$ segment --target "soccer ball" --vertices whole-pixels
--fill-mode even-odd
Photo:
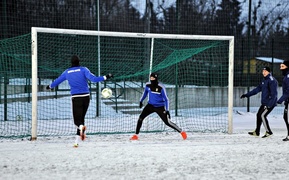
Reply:
[[[112,95],[112,90],[109,88],[104,88],[101,93],[102,93],[102,97],[105,98],[110,98]]]

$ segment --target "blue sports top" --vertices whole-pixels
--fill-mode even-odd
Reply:
[[[164,106],[166,111],[169,111],[169,99],[168,99],[164,85],[163,85],[159,83],[158,84],[157,86],[153,86],[150,82],[147,82],[142,96],[140,100],[141,103],[147,96],[148,94],[148,104],[150,104],[154,106],[155,107],[160,107]]]
[[[72,67],[65,70],[50,86],[50,88],[53,88],[57,86],[61,83],[66,80],[68,81],[70,87],[70,91],[71,95],[84,94],[88,94],[89,92],[88,80],[95,83],[98,82],[106,80],[106,77],[104,76],[100,76],[98,77],[91,73],[89,69],[85,67],[79,66],[75,66],[77,67]]]

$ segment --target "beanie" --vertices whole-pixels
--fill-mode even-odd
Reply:
[[[284,61],[282,64],[286,65],[288,69],[289,67],[289,61]]]
[[[158,74],[154,73],[152,73],[151,72],[150,77],[155,77],[153,78],[158,79]]]
[[[269,72],[271,72],[271,69],[270,68],[266,66],[266,67],[263,68],[263,70],[265,70]]]
[[[80,65],[79,61],[80,61],[78,56],[77,55],[73,55],[71,58],[71,65],[72,67],[79,66]]]

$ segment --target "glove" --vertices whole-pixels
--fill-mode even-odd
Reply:
[[[143,103],[141,101],[139,104],[139,108],[142,108],[143,107]]]
[[[247,97],[246,94],[244,94],[239,97],[242,99],[244,98]]]
[[[171,117],[169,111],[166,111],[166,114],[169,120]]]
[[[46,90],[50,90],[51,89],[49,85],[47,85],[46,88]]]
[[[49,86],[51,85],[47,85],[46,88],[46,90],[52,90],[54,89]]]
[[[113,77],[114,76],[110,73],[106,75],[106,79],[109,79]]]

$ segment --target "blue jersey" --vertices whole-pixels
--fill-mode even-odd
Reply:
[[[88,94],[89,92],[88,80],[95,83],[98,82],[106,80],[106,77],[104,76],[100,76],[98,77],[91,73],[89,69],[85,67],[79,66],[75,66],[77,67],[72,67],[65,70],[50,86],[50,88],[53,88],[57,86],[61,83],[66,80],[68,81],[70,87],[70,91],[71,95],[84,94]]]
[[[249,97],[256,94],[260,92],[262,92],[261,97],[261,104],[265,106],[271,107],[275,107],[277,102],[277,93],[278,83],[276,79],[270,74],[263,78],[263,79],[261,83],[255,88],[251,91],[246,94]]]
[[[169,102],[164,85],[163,85],[159,83],[158,84],[157,86],[153,86],[150,82],[147,82],[143,94],[140,100],[141,103],[148,95],[148,104],[150,104],[155,107],[160,107],[164,106],[166,111],[169,111]]]

